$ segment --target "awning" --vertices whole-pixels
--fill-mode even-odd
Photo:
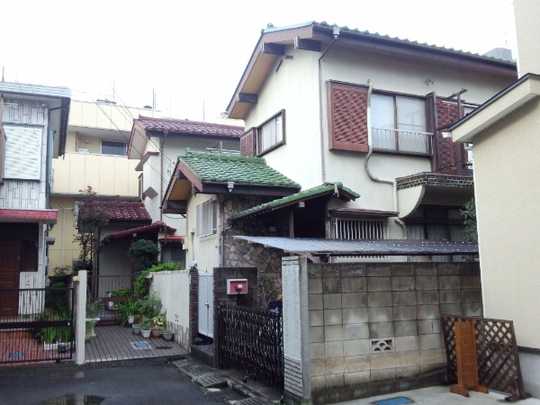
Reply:
[[[0,209],[0,222],[21,223],[57,223],[58,211],[59,210],[53,209],[35,210],[19,209]]]
[[[174,233],[177,229],[170,227],[161,221],[157,221],[149,225],[136,227],[123,230],[112,233],[106,236],[103,240],[103,242],[118,239],[126,239],[138,236],[142,234],[153,234],[157,235],[159,232]]]
[[[291,253],[303,255],[344,256],[374,255],[395,256],[422,256],[445,255],[478,255],[478,244],[471,242],[433,241],[421,240],[391,240],[355,241],[277,237],[251,236],[233,236],[238,240],[243,240],[249,243],[257,244]]]

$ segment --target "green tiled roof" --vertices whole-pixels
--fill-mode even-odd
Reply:
[[[283,187],[297,190],[301,187],[290,179],[267,165],[264,159],[257,157],[250,157],[220,153],[194,152],[187,152],[178,158],[180,162],[184,164],[203,182],[222,183],[233,182],[239,185],[246,185],[270,187]]]
[[[320,197],[327,195],[334,194],[339,195],[339,197],[348,200],[353,200],[359,197],[360,195],[352,190],[342,185],[342,183],[337,182],[335,183],[325,183],[321,185],[284,197],[241,211],[232,215],[232,219],[238,219],[249,216],[272,211],[292,205],[302,201]]]

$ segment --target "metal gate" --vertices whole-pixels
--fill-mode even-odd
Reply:
[[[71,359],[74,351],[74,327],[73,314],[74,292],[73,288],[32,288],[28,289],[0,289],[0,363],[21,363],[43,361],[58,361]]]
[[[217,309],[218,335],[216,343],[218,350],[218,364],[220,368],[237,367],[254,376],[273,384],[283,386],[284,377],[283,337],[282,315],[271,312],[235,306],[220,305]]]
[[[198,296],[198,329],[200,334],[213,338],[214,336],[214,314],[213,273],[199,273]]]

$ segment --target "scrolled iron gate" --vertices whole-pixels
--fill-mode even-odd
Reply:
[[[218,357],[218,365],[223,368],[234,367],[242,368],[255,377],[273,384],[283,386],[284,370],[282,316],[272,312],[257,310],[235,306],[219,305],[217,309],[218,335],[216,340]]]
[[[73,288],[30,288],[28,289],[0,289],[0,364],[11,363],[20,363],[44,361],[58,361],[71,359],[74,351],[74,323],[73,314],[74,292]]]

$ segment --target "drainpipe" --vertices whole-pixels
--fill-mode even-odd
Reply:
[[[319,95],[319,113],[320,135],[321,163],[321,169],[322,183],[326,183],[326,171],[325,150],[324,141],[323,104],[322,96],[323,94],[322,61],[323,59],[329,51],[338,40],[340,36],[340,31],[339,27],[335,26],[333,28],[333,38],[329,45],[325,48],[318,60],[318,73]]]
[[[368,153],[364,162],[365,170],[370,180],[377,183],[387,184],[392,186],[394,211],[399,213],[399,203],[397,191],[397,183],[395,179],[392,180],[382,179],[374,175],[371,171],[369,166],[369,162],[373,153],[372,127],[371,124],[371,99],[373,88],[373,83],[371,79],[368,79],[367,112],[368,145]],[[396,216],[393,220],[401,227],[403,236],[406,238],[406,228],[404,222]]]

